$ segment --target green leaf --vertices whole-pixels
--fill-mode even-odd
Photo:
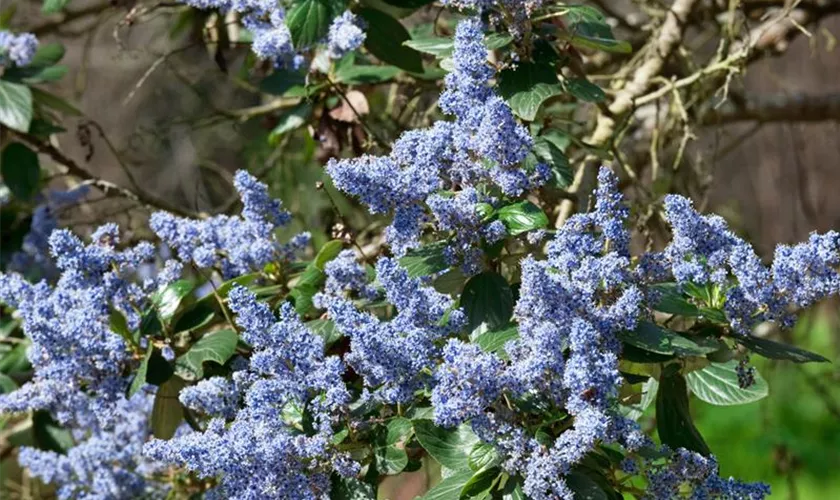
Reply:
[[[35,103],[41,105],[45,106],[69,116],[81,116],[82,112],[62,98],[50,93],[37,88],[30,88]]]
[[[635,330],[618,332],[619,339],[626,343],[645,350],[661,354],[676,354],[680,356],[703,356],[718,350],[721,346],[714,342],[696,342],[692,339],[681,335],[673,331],[647,321],[641,321]]]
[[[469,470],[468,458],[472,448],[479,442],[478,438],[467,425],[463,424],[454,430],[443,429],[434,425],[431,420],[413,420],[413,425],[416,437],[421,445],[438,463],[452,470]],[[472,471],[462,484],[466,482],[472,475]]]
[[[649,377],[642,387],[642,392],[640,401],[638,403],[629,405],[623,405],[620,409],[623,415],[630,419],[635,420],[642,416],[645,411],[655,399],[658,392],[658,382],[654,377]]]
[[[41,11],[45,14],[51,14],[60,12],[68,4],[70,0],[44,0]]]
[[[7,394],[12,392],[18,389],[18,385],[12,378],[5,374],[0,373],[0,394]]]
[[[494,484],[501,473],[501,469],[497,467],[492,467],[480,470],[473,475],[463,486],[460,494],[461,498],[482,499],[487,497]]]
[[[55,65],[62,59],[65,54],[65,48],[61,43],[53,42],[52,43],[40,44],[32,60],[28,66],[38,66],[43,67]],[[45,0],[45,3],[50,1],[57,2],[65,1],[65,3],[70,0]]]
[[[484,43],[488,50],[494,50],[499,49],[508,45],[513,42],[514,38],[513,36],[507,33],[491,33],[485,36]]]
[[[178,317],[173,326],[173,332],[177,333],[182,332],[196,330],[207,325],[212,321],[216,314],[216,310],[208,302],[198,301],[191,307]]]
[[[323,39],[326,35],[333,19],[340,14],[344,7],[343,3],[330,0],[301,0],[294,3],[287,12],[286,19],[286,24],[289,29],[294,46],[298,49],[302,49],[314,45]]]
[[[690,372],[686,376],[688,386],[692,393],[700,399],[708,403],[721,406],[746,404],[762,399],[768,395],[768,384],[759,373],[755,371],[755,383],[747,388],[743,389],[739,386],[736,369],[738,361],[732,360],[724,364],[713,363],[703,369]]]
[[[67,430],[61,427],[53,419],[47,411],[35,411],[32,416],[32,423],[33,437],[37,448],[56,452],[63,453],[74,446],[74,442],[71,433]]]
[[[433,287],[439,292],[451,295],[459,294],[467,280],[467,278],[460,267],[456,267],[449,270],[434,280]]]
[[[184,412],[178,397],[181,390],[186,385],[183,380],[175,376],[168,381],[160,386],[155,396],[151,417],[151,426],[152,434],[157,438],[166,440],[171,439],[184,417]]]
[[[403,45],[404,42],[412,38],[400,22],[384,12],[371,8],[362,8],[356,13],[367,22],[367,35],[365,41],[365,46],[367,50],[383,62],[390,64],[415,73],[424,73],[423,65],[420,53],[410,47]]]
[[[138,368],[132,381],[127,390],[126,397],[129,399],[135,395],[146,383],[149,362],[152,356],[154,350],[154,346],[150,344],[147,349],[147,351]]]
[[[433,55],[439,57],[443,57],[451,55],[454,49],[454,42],[452,38],[440,37],[431,37],[429,38],[414,39],[403,42],[404,45],[421,52]]]
[[[109,316],[109,324],[111,331],[119,335],[130,344],[136,344],[135,336],[128,327],[127,321],[123,313],[116,309],[112,309]]]
[[[375,453],[377,464],[377,470],[385,474],[390,475],[397,474],[403,471],[408,464],[408,458],[405,448],[405,444],[409,439],[413,432],[412,422],[404,417],[396,417],[388,422],[386,427],[387,431],[384,437],[380,441]]]
[[[22,200],[29,200],[39,191],[40,171],[40,166],[37,154],[22,143],[12,142],[5,147],[0,155],[0,173],[3,177],[3,181],[15,197]]]
[[[400,265],[407,270],[410,278],[426,276],[439,272],[448,268],[449,266],[444,256],[444,250],[446,247],[446,242],[438,242],[423,246],[418,249],[410,251],[403,257],[399,259]]]
[[[319,290],[320,286],[324,283],[326,276],[324,272],[316,267],[314,264],[310,264],[302,274],[289,295],[294,301],[296,311],[301,315],[305,315],[315,310],[313,302],[313,297]]]
[[[468,327],[470,332],[474,331],[478,326],[484,323],[492,330],[500,329],[508,324],[513,313],[513,296],[511,288],[503,276],[495,272],[487,271],[472,277],[465,286],[459,303],[468,317]]]
[[[600,87],[584,78],[573,78],[565,81],[564,86],[567,92],[571,94],[579,100],[589,102],[600,102],[606,100],[606,95]]]
[[[28,369],[29,363],[27,356],[27,350],[29,343],[28,341],[19,343],[16,345],[0,359],[0,373],[8,374],[17,373]]]
[[[293,107],[283,112],[279,117],[278,122],[274,129],[270,133],[268,139],[269,143],[273,145],[277,143],[282,136],[288,132],[292,131],[306,124],[311,117],[313,112],[313,105],[310,101],[304,100]]]
[[[654,309],[661,312],[688,317],[700,317],[701,313],[698,307],[686,299],[679,290],[677,283],[662,283],[651,286],[659,293],[659,301],[654,305]]]
[[[505,206],[499,209],[497,213],[499,218],[507,228],[510,235],[515,236],[532,230],[546,227],[549,222],[548,218],[541,208],[529,201],[525,200],[520,202]]]
[[[233,329],[224,329],[208,333],[191,346],[190,349],[176,360],[176,366],[186,370],[198,379],[203,378],[203,362],[214,362],[222,365],[235,353],[238,340],[238,335]]]
[[[692,421],[689,406],[689,401],[686,380],[678,373],[669,373],[665,369],[660,379],[656,402],[656,418],[658,434],[662,443],[674,448],[682,447],[709,456],[710,450]]]
[[[162,289],[153,294],[151,298],[154,306],[161,320],[167,321],[174,316],[183,299],[192,292],[194,285],[189,280],[178,280],[167,285]]]
[[[514,113],[524,120],[533,121],[542,103],[552,97],[563,93],[563,88],[559,82],[554,68],[549,64],[528,62],[521,64],[514,69],[506,69],[499,73],[498,93],[505,98]]]
[[[508,477],[508,478],[500,492],[502,500],[528,500],[522,490],[522,479],[518,477]]]
[[[326,319],[316,319],[306,323],[307,328],[313,333],[323,338],[325,347],[329,347],[338,340],[343,337],[342,333],[337,329],[335,324],[332,320]]]
[[[286,94],[290,89],[306,85],[306,73],[284,69],[276,69],[260,82],[260,90],[263,92],[281,96]]]
[[[327,242],[321,247],[316,256],[313,263],[317,268],[323,271],[327,263],[337,257],[343,248],[343,241],[335,239],[337,240],[331,240]]]
[[[566,15],[569,36],[569,40],[575,47],[583,47],[618,53],[632,53],[632,48],[628,42],[615,40],[611,27],[598,9],[585,5],[571,5],[566,7],[568,11]]]
[[[540,136],[535,139],[532,152],[528,154],[534,156],[534,165],[538,159],[551,166],[554,177],[555,184],[559,187],[568,187],[573,181],[574,175],[567,157],[563,150],[557,146],[553,140],[555,136]]]
[[[348,478],[342,477],[337,474],[333,474],[331,478],[332,480],[332,488],[330,494],[331,500],[376,500],[376,489],[374,485],[354,478]]]
[[[790,345],[764,338],[748,335],[733,335],[732,338],[737,342],[763,357],[771,359],[792,361],[797,363],[818,362],[830,362],[828,359],[818,354]]]
[[[482,350],[489,353],[495,353],[504,359],[508,359],[504,349],[505,344],[509,341],[519,337],[518,329],[516,324],[511,323],[501,328],[487,331],[480,334],[475,340]]]
[[[29,87],[21,84],[0,80],[0,123],[14,130],[25,133],[28,132],[33,114],[33,96]]]
[[[399,67],[388,65],[381,66],[365,65],[354,65],[342,69],[336,72],[336,81],[352,85],[380,83],[394,78],[401,71]]]
[[[472,449],[469,454],[468,463],[469,467],[474,471],[479,471],[483,469],[496,466],[500,462],[501,458],[493,445],[486,443],[477,443]]]
[[[569,488],[574,494],[575,500],[608,500],[608,496],[600,486],[591,478],[586,474],[579,472],[572,472],[566,476],[566,482]]]
[[[458,472],[444,479],[438,484],[421,497],[421,500],[456,500],[460,498],[461,492],[464,487],[473,476],[473,472],[468,470]]]

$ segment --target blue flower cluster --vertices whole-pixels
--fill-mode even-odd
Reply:
[[[182,465],[204,478],[220,477],[215,497],[234,499],[321,499],[330,489],[330,471],[352,476],[359,472],[359,465],[332,445],[333,427],[350,402],[350,395],[341,378],[346,369],[341,358],[324,355],[323,339],[308,330],[289,303],[282,305],[277,319],[266,304],[257,301],[255,296],[242,287],[236,287],[229,293],[229,306],[236,314],[242,337],[254,349],[246,366],[234,372],[232,381],[211,378],[181,393],[181,401],[189,408],[216,416],[204,432],[193,432],[168,441],[153,440],[144,447],[148,456],[166,463]],[[303,422],[303,413],[311,415],[311,422]]]
[[[762,321],[775,321],[786,327],[791,326],[794,319],[791,310],[807,307],[824,298],[840,294],[840,274],[836,271],[840,261],[840,234],[834,231],[823,234],[812,234],[807,242],[792,246],[778,245],[771,267],[764,265],[749,244],[731,232],[723,219],[714,215],[703,216],[696,212],[687,198],[670,194],[665,201],[666,215],[673,228],[673,241],[659,257],[660,266],[665,268],[679,284],[715,287],[724,295],[723,305],[732,326],[738,333],[749,334],[756,323]]]
[[[500,223],[486,229],[477,213],[477,203],[494,203],[494,198],[483,193],[492,188],[507,196],[518,196],[546,182],[550,174],[549,166],[540,164],[531,172],[521,166],[533,143],[527,129],[517,121],[508,105],[489,86],[495,70],[488,64],[482,22],[475,17],[460,22],[456,30],[453,59],[454,69],[445,79],[446,89],[440,97],[439,105],[444,112],[454,117],[454,121],[438,121],[430,129],[406,131],[395,143],[391,155],[382,157],[364,156],[360,158],[330,161],[326,169],[338,188],[360,199],[374,213],[394,212],[394,220],[385,233],[391,247],[399,256],[418,245],[425,224],[432,223],[435,230],[459,235],[449,252],[452,263],[459,260],[465,264],[465,271],[473,273],[480,269],[478,245],[483,237],[490,243],[503,236]]]
[[[146,242],[124,250],[118,250],[119,237],[116,225],[106,224],[93,232],[91,244],[86,245],[69,230],[55,230],[49,238],[51,251],[62,274],[54,286],[42,281],[33,285],[17,274],[0,274],[0,302],[15,308],[23,321],[24,332],[31,341],[28,357],[35,370],[35,378],[21,390],[0,397],[0,411],[23,411],[33,409],[49,409],[58,414],[61,421],[72,421],[80,400],[85,403],[87,398],[72,397],[72,393],[83,390],[97,396],[99,403],[114,400],[125,387],[122,371],[129,359],[130,353],[124,340],[110,329],[109,317],[112,310],[117,310],[127,318],[130,327],[137,328],[140,320],[139,310],[146,304],[147,291],[131,280],[138,265],[154,257],[154,247]]]
[[[112,408],[106,425],[82,426],[70,427],[77,444],[65,454],[25,447],[20,448],[19,461],[21,465],[28,468],[31,474],[44,482],[58,484],[57,495],[59,499],[93,499],[166,498],[168,488],[161,482],[149,479],[162,471],[162,465],[142,456],[142,447],[150,433],[149,418],[152,408],[152,395],[142,391],[129,400],[121,399]]]
[[[455,309],[451,298],[421,284],[419,279],[409,277],[407,272],[394,259],[380,258],[376,266],[377,279],[384,289],[388,302],[396,307],[398,313],[386,322],[371,313],[359,310],[350,298],[343,295],[319,294],[315,302],[325,308],[339,330],[350,339],[350,351],[344,358],[350,367],[363,378],[365,386],[373,391],[373,396],[380,401],[393,404],[411,401],[416,391],[431,382],[428,374],[435,365],[441,351],[434,342],[463,327],[466,318],[459,309]]]
[[[365,24],[349,11],[345,11],[342,15],[334,19],[329,29],[328,36],[328,53],[331,58],[338,59],[360,47],[364,42],[366,35],[363,29]]]
[[[291,216],[282,209],[280,202],[269,197],[267,187],[246,171],[240,170],[235,174],[235,186],[240,194],[243,205],[241,216],[218,215],[204,220],[181,218],[165,212],[156,212],[150,219],[150,227],[162,241],[175,250],[182,263],[193,265],[200,269],[212,268],[221,272],[223,276],[229,278],[261,270],[268,263],[286,261],[309,244],[309,233],[303,233],[293,238],[289,243],[280,244],[275,237],[275,230],[289,222]]]
[[[752,500],[761,500],[770,494],[770,487],[762,483],[746,483],[731,478],[725,479],[719,476],[718,463],[714,457],[705,457],[695,452],[680,448],[672,453],[665,465],[645,464],[645,475],[648,480],[647,497],[652,500],[661,499],[680,498],[682,489],[689,486],[691,493],[691,498],[698,499],[718,498]],[[638,468],[638,464],[632,461],[631,470]]]
[[[6,30],[0,30],[0,66],[7,66],[11,63],[19,67],[24,67],[30,64],[38,48],[38,41],[35,35],[28,33],[21,33],[16,35]]]

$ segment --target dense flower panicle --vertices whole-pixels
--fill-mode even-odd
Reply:
[[[324,355],[323,340],[308,330],[288,302],[280,307],[280,318],[275,317],[267,305],[257,301],[254,295],[242,287],[234,287],[229,294],[230,309],[237,315],[237,324],[243,329],[243,339],[254,348],[247,366],[234,373],[233,383],[214,377],[182,392],[181,399],[188,407],[231,420],[229,424],[220,418],[212,421],[205,431],[192,433],[168,441],[154,440],[147,444],[145,450],[150,457],[169,463],[182,465],[202,477],[221,476],[216,493],[223,498],[321,499],[329,490],[329,475],[331,470],[352,475],[358,473],[358,466],[331,445],[332,425],[338,411],[350,402],[350,395],[341,378],[346,368],[338,357]],[[316,432],[312,435],[301,434],[284,416],[284,410],[290,406],[312,410]],[[244,404],[241,408],[235,403],[241,394]]]
[[[477,345],[464,343],[453,339],[448,342],[442,353],[443,362],[435,372],[435,386],[432,392],[431,401],[435,409],[435,422],[445,427],[455,426],[483,413],[484,408],[488,406],[501,395],[501,390],[504,385],[504,364],[498,356],[484,353]]]
[[[327,263],[324,270],[327,277],[324,288],[324,293],[334,295],[340,295],[346,292],[358,294],[360,297],[371,299],[376,297],[378,293],[375,287],[368,284],[368,275],[364,266],[357,261],[356,254],[353,250],[347,249],[340,252],[338,256]]]
[[[440,109],[455,119],[451,122],[438,121],[430,129],[407,131],[395,142],[391,155],[382,157],[364,156],[359,158],[329,161],[327,169],[337,188],[360,199],[372,213],[394,213],[394,220],[384,233],[392,250],[398,255],[418,246],[425,224],[431,223],[432,230],[455,234],[455,240],[447,253],[451,260],[460,262],[468,275],[481,271],[480,246],[483,237],[489,244],[503,238],[502,225],[481,221],[473,207],[479,200],[478,192],[485,193],[490,187],[510,196],[518,196],[545,183],[550,177],[550,168],[542,163],[530,172],[521,166],[533,145],[533,140],[525,127],[517,121],[507,103],[495,95],[490,83],[495,71],[487,62],[488,51],[484,43],[484,25],[479,18],[468,18],[458,23],[455,36],[453,59],[454,70],[445,79],[445,89],[439,100]]]
[[[453,302],[449,297],[439,293],[430,287],[422,286],[418,279],[409,277],[406,271],[394,259],[380,258],[376,266],[377,278],[385,290],[386,299],[397,308],[398,313],[389,321],[382,321],[371,313],[360,311],[349,299],[342,296],[322,296],[317,299],[326,309],[339,330],[351,339],[351,351],[344,357],[348,364],[363,377],[366,386],[375,390],[374,394],[379,400],[390,403],[410,401],[414,392],[430,380],[423,372],[432,368],[439,353],[435,341],[451,332],[460,329],[464,323],[464,314],[459,310],[452,310]],[[443,323],[448,312],[448,323]]]
[[[21,33],[16,35],[8,31],[0,30],[0,66],[8,65],[9,61],[19,67],[24,67],[30,64],[38,48],[38,40],[36,36],[30,33]]]
[[[142,456],[142,447],[150,433],[149,418],[152,408],[152,396],[142,391],[129,400],[123,399],[114,404],[110,418],[112,423],[105,427],[71,427],[76,439],[76,445],[69,449],[66,455],[28,447],[21,447],[19,458],[20,464],[28,468],[31,474],[47,483],[54,483],[57,487],[57,497],[63,499],[89,499],[120,500],[139,497],[164,498],[167,494],[167,489],[162,483],[147,479],[162,466]]]
[[[363,30],[363,23],[350,11],[345,11],[342,15],[334,19],[328,31],[328,53],[331,58],[338,59],[342,57],[346,54],[360,47],[366,38],[366,34]]]
[[[142,289],[130,279],[141,263],[153,257],[154,251],[148,244],[117,251],[119,240],[114,225],[104,225],[94,232],[91,244],[86,245],[68,230],[55,230],[49,238],[49,244],[62,275],[53,287],[44,281],[31,285],[17,274],[0,274],[0,301],[16,308],[23,321],[23,330],[32,343],[27,355],[35,370],[33,381],[23,388],[28,391],[26,400],[21,400],[16,393],[0,396],[0,410],[21,411],[27,409],[49,409],[62,415],[64,421],[73,421],[78,400],[67,395],[83,389],[105,401],[113,400],[126,386],[121,373],[130,357],[125,341],[110,329],[110,315],[112,308],[126,316],[130,329],[139,326],[138,310],[145,305],[146,299]]]
[[[243,208],[241,216],[218,215],[205,220],[198,220],[179,217],[165,212],[155,212],[150,219],[150,226],[159,238],[176,252],[180,260],[187,264],[193,264],[199,268],[216,268],[227,278],[262,270],[266,264],[288,260],[309,243],[309,233],[303,233],[285,244],[279,243],[275,237],[275,230],[289,222],[290,216],[282,207],[280,202],[269,197],[266,186],[245,171],[238,171],[235,176],[235,186],[242,200]]]

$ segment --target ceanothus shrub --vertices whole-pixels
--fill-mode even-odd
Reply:
[[[692,423],[688,405],[691,384],[728,384],[729,403],[758,400],[760,376],[748,363],[747,352],[776,359],[823,361],[818,355],[751,334],[757,323],[770,321],[789,329],[798,311],[840,291],[840,234],[813,235],[805,244],[779,246],[770,267],[717,216],[697,213],[687,198],[669,194],[663,205],[673,238],[661,251],[631,254],[631,215],[612,170],[600,168],[593,210],[573,215],[559,229],[549,231],[547,216],[529,197],[555,177],[553,167],[534,154],[536,138],[499,91],[497,69],[488,63],[487,29],[502,22],[473,14],[458,23],[439,105],[445,117],[425,129],[404,131],[387,154],[330,160],[326,168],[336,187],[392,222],[383,230],[388,252],[368,260],[340,240],[329,241],[309,259],[310,236],[304,233],[282,242],[277,235],[292,217],[256,178],[243,170],[234,175],[242,212],[197,219],[158,211],[149,218],[156,240],[122,246],[117,224],[104,224],[85,241],[45,213],[34,219],[23,257],[42,270],[0,273],[0,300],[23,329],[33,375],[20,388],[0,396],[0,411],[13,414],[29,413],[62,440],[20,449],[19,460],[37,478],[56,485],[59,498],[152,498],[313,499],[374,498],[381,478],[437,462],[444,478],[423,499],[526,498],[537,500],[583,498],[765,498],[770,487],[721,476],[714,456]],[[189,5],[241,13],[257,55],[287,68],[303,64],[302,47],[293,45],[284,10],[274,2],[200,2]],[[339,59],[365,42],[364,23],[348,10],[332,20],[325,38],[328,56]],[[33,38],[0,32],[0,64],[27,66],[37,45]],[[505,29],[517,39],[540,2],[501,2],[516,12]],[[635,419],[655,400],[658,442],[642,431]],[[451,6],[478,11],[495,8],[493,2],[443,2]]]

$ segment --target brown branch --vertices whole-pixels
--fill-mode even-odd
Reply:
[[[39,152],[48,156],[55,162],[66,168],[68,173],[103,191],[108,196],[116,196],[128,199],[152,210],[163,210],[185,217],[202,218],[206,215],[183,209],[166,201],[140,190],[135,192],[106,180],[100,179],[50,144],[41,141],[33,135],[10,130],[12,136],[28,144]]]
[[[595,129],[588,142],[596,147],[606,145],[612,140],[616,125],[616,119],[629,112],[634,108],[634,100],[646,91],[655,77],[659,75],[672,52],[680,45],[684,34],[685,23],[698,0],[675,0],[669,11],[657,35],[646,48],[647,52],[646,57],[639,67],[634,71],[633,76],[616,94],[608,109],[609,113],[599,112]],[[577,171],[569,191],[578,195],[578,205],[585,205],[585,199],[581,197],[585,174],[588,169],[585,164],[593,162],[594,158],[589,158]],[[575,203],[570,200],[563,200],[554,226],[560,227],[572,213]]]
[[[746,121],[769,122],[799,122],[840,121],[840,93],[835,93],[816,95],[804,93],[782,93],[776,94],[753,96],[747,96],[736,106],[731,101],[719,109],[712,109],[702,116],[700,122],[704,126]]]

